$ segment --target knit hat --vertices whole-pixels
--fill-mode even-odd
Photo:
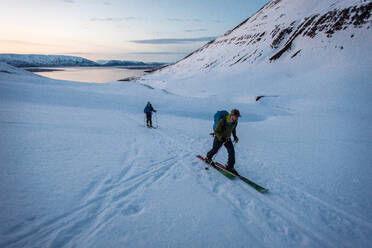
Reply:
[[[238,116],[236,117],[241,117],[240,113],[238,109],[232,109],[231,111],[231,115]]]

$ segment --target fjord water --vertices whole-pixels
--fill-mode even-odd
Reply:
[[[57,68],[44,68],[47,69],[51,69],[54,71],[35,72],[36,74],[44,76],[49,78],[63,80],[84,82],[95,83],[103,83],[115,81],[126,78],[131,77],[141,76],[145,74],[144,69],[129,69],[121,67],[59,67]]]

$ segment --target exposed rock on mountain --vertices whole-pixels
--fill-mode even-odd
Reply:
[[[253,15],[233,29],[213,40],[176,63],[163,69],[164,71],[171,70],[173,74],[179,68],[183,68],[192,73],[196,71],[209,71],[219,67],[232,67],[238,65],[247,66],[264,62],[275,62],[285,56],[294,60],[300,54],[313,54],[312,50],[320,48],[324,50],[329,49],[347,49],[344,44],[347,39],[362,39],[362,33],[371,32],[372,21],[371,16],[372,2],[364,0],[337,0],[329,1],[315,0],[311,1],[301,0],[273,0]]]

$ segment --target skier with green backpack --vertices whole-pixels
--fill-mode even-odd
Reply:
[[[218,151],[223,144],[226,148],[228,153],[228,161],[226,167],[227,170],[235,174],[238,174],[234,168],[235,160],[235,153],[234,146],[231,140],[231,134],[233,135],[234,141],[236,144],[239,140],[236,134],[236,129],[238,122],[238,118],[241,117],[240,113],[238,109],[234,109],[229,113],[226,111],[218,111],[214,116],[214,127],[213,125],[214,133],[213,132],[214,137],[213,146],[211,150],[207,153],[206,160],[207,163],[211,163],[213,157]]]

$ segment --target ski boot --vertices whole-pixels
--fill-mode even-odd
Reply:
[[[212,159],[206,157],[205,163],[206,161],[206,163],[211,165],[213,163]]]
[[[236,175],[239,175],[237,171],[236,171],[234,167],[228,167],[226,164],[226,170],[227,170],[232,173]]]

